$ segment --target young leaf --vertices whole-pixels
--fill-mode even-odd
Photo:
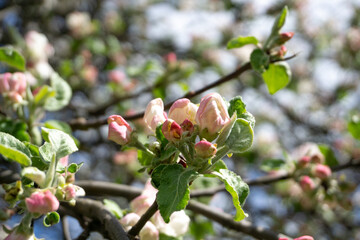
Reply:
[[[219,169],[219,171],[215,171],[210,174],[205,175],[208,177],[216,177],[225,183],[225,187],[227,191],[231,194],[233,201],[233,203],[236,209],[236,214],[234,218],[236,221],[240,221],[244,219],[247,215],[243,210],[242,208],[249,193],[249,188],[247,184],[241,179],[241,177],[237,175],[233,172],[227,169]]]
[[[45,217],[44,216],[43,223],[45,227],[49,227],[56,224],[60,221],[60,215],[56,212],[52,212],[48,213]]]
[[[352,136],[356,139],[360,140],[360,117],[358,115],[354,114],[351,118],[351,119],[348,123],[348,130]]]
[[[266,172],[273,171],[273,170],[277,170],[281,169],[281,167],[285,166],[286,162],[282,159],[265,159],[261,164],[260,169]]]
[[[83,162],[79,164],[73,163],[72,163],[67,167],[67,171],[71,173],[76,173],[78,170],[79,172],[79,170],[83,164]]]
[[[22,71],[26,70],[25,69],[25,60],[23,56],[12,47],[11,46],[8,46],[4,47],[0,47],[0,62],[3,62],[7,64],[12,67],[14,67]]]
[[[79,146],[80,142],[74,137],[72,135],[72,130],[70,126],[70,125],[65,122],[57,120],[49,120],[44,123],[44,127],[51,129],[55,129],[60,130],[70,135],[71,137],[74,141],[77,146]]]
[[[325,164],[331,167],[336,166],[339,164],[332,149],[327,145],[323,144],[318,144],[318,147],[323,155],[324,155],[325,159]]]
[[[41,106],[41,105],[45,104],[46,101],[50,98],[55,97],[56,93],[50,86],[46,85],[44,85],[35,96],[34,99],[34,103]]]
[[[109,210],[117,219],[121,219],[123,217],[123,213],[121,209],[118,204],[114,201],[109,199],[103,199],[105,208]]]
[[[285,5],[283,9],[282,10],[282,11],[276,18],[272,28],[272,35],[274,35],[278,34],[281,29],[284,25],[286,20],[288,9],[287,5],[286,7]]]
[[[53,129],[42,128],[42,135],[45,140],[50,143],[53,149],[56,154],[56,158],[59,159],[68,155],[78,150],[74,141],[71,137],[71,136],[59,130]]]
[[[166,223],[168,223],[173,212],[183,210],[186,206],[190,198],[189,183],[192,180],[197,176],[197,172],[193,169],[185,168],[178,164],[174,164],[170,165],[160,165],[162,171],[154,171],[152,175],[153,180],[156,179],[157,183],[160,179],[160,183],[158,187],[158,191],[156,200],[159,207],[160,213]]]
[[[225,144],[230,150],[230,152],[237,153],[239,153],[243,152],[247,150],[251,147],[253,140],[253,130],[249,122],[241,118],[236,120],[226,141]]]
[[[231,116],[236,112],[238,119],[240,115],[246,112],[246,106],[244,102],[243,102],[241,97],[239,96],[235,96],[237,97],[232,98],[229,102],[230,105],[228,109],[229,116]]]
[[[24,166],[28,166],[31,165],[31,160],[30,156],[31,156],[30,150],[26,147],[26,145],[11,135],[3,132],[0,132],[0,154],[1,154],[6,157],[19,163]]]
[[[270,64],[268,69],[262,74],[262,76],[268,88],[269,93],[272,94],[276,93],[279,90],[283,88],[289,83],[291,76],[291,72],[287,63],[283,62],[280,63]]]
[[[53,74],[50,80],[52,89],[54,89],[56,93],[54,97],[50,98],[48,98],[44,106],[45,109],[49,111],[57,111],[68,105],[69,102],[72,96],[72,92],[71,88],[66,81],[61,78],[58,74]]]
[[[267,68],[269,64],[270,59],[268,54],[266,54],[263,50],[259,49],[255,49],[251,54],[250,58],[250,62],[253,69],[254,70],[260,73],[264,73]]]
[[[137,151],[138,155],[138,159],[141,165],[144,166],[150,166],[152,161],[153,157],[152,155],[146,152],[139,149]]]
[[[234,38],[229,41],[227,45],[227,49],[240,48],[246,45],[250,44],[254,44],[254,45],[258,44],[258,40],[257,38],[252,36],[243,37],[239,36],[241,37]]]

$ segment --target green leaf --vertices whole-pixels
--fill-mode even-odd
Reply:
[[[156,200],[160,211],[160,213],[166,223],[168,223],[173,212],[183,210],[186,206],[190,198],[189,183],[192,180],[198,175],[196,171],[192,169],[188,168],[184,168],[178,164],[174,164],[170,165],[160,165],[161,171],[154,171],[152,175],[153,180],[156,179],[156,181],[160,183],[158,187],[158,191]]]
[[[282,159],[265,159],[261,164],[260,169],[266,172],[277,170],[279,170],[286,165],[286,162]]]
[[[4,118],[0,118],[0,132],[4,132],[9,134],[21,141],[29,141],[30,139],[29,133],[27,131],[27,124],[21,121],[16,120],[12,119]]]
[[[7,64],[12,67],[16,68],[22,71],[26,70],[25,69],[25,60],[24,58],[18,51],[14,50],[14,48],[10,46],[5,46],[7,47],[0,47],[0,62],[3,62]]]
[[[351,119],[348,123],[348,130],[352,136],[356,139],[360,140],[360,119],[359,115],[355,114],[351,117]]]
[[[249,122],[243,119],[237,119],[234,124],[228,137],[225,143],[225,144],[230,150],[230,152],[236,153],[240,153],[245,151],[249,149],[251,147],[253,140],[253,130]]]
[[[46,141],[50,143],[51,143],[53,149],[56,154],[56,158],[59,159],[68,155],[78,150],[74,141],[71,136],[59,130],[44,128],[43,126],[42,131],[42,135],[45,140]]]
[[[283,62],[281,63],[270,64],[268,69],[262,74],[262,76],[268,88],[269,93],[272,94],[276,93],[279,90],[283,88],[289,83],[291,76],[291,72],[287,63]]]
[[[231,116],[235,113],[236,113],[238,118],[244,113],[246,112],[246,104],[243,102],[241,97],[239,96],[235,96],[237,97],[232,98],[229,102],[230,105],[228,109],[229,116]]]
[[[51,161],[53,154],[55,154],[56,151],[53,148],[51,144],[52,143],[46,142],[40,147],[39,146],[39,151],[40,155],[44,161],[49,162],[47,163],[51,162]]]
[[[156,134],[156,137],[159,141],[161,145],[161,149],[164,149],[166,145],[167,145],[169,141],[167,140],[163,134],[161,128],[162,130],[162,126],[164,124],[162,124],[158,126],[157,126],[155,134]]]
[[[182,236],[178,237],[169,236],[162,233],[160,233],[159,236],[159,240],[182,240],[183,238]]]
[[[70,101],[72,96],[72,92],[71,88],[66,81],[62,79],[59,75],[55,73],[51,77],[50,82],[51,80],[51,86],[55,91],[55,96],[51,98],[50,99],[49,97],[44,106],[45,109],[49,111],[57,111],[68,105],[69,101]]]
[[[50,98],[51,98],[55,97],[56,93],[50,86],[46,85],[44,85],[35,96],[34,98],[34,102],[35,104],[40,106],[44,105],[46,101]]]
[[[47,213],[43,220],[43,223],[45,227],[49,227],[58,223],[59,223],[60,219],[60,215],[56,212],[49,212],[51,213]]]
[[[57,120],[49,120],[44,123],[44,127],[51,129],[55,129],[60,130],[70,135],[74,141],[77,146],[79,146],[80,142],[74,137],[72,135],[72,130],[69,124],[65,122]]]
[[[236,209],[236,214],[234,218],[236,221],[240,221],[247,217],[247,214],[243,211],[242,206],[243,206],[248,195],[250,190],[249,189],[248,185],[242,180],[240,176],[237,175],[233,172],[227,169],[221,169],[217,172],[213,172],[210,174],[205,175],[209,177],[214,177],[214,176],[218,178],[223,182],[224,182],[226,190],[231,194],[233,201],[234,206]]]
[[[274,35],[278,34],[281,29],[284,25],[286,20],[288,9],[287,5],[286,7],[285,5],[283,9],[282,10],[282,11],[276,18],[272,28],[272,35]]]
[[[260,73],[263,73],[268,67],[270,62],[270,58],[268,54],[262,50],[260,49],[254,49],[250,56],[250,62],[253,69],[254,70]]]
[[[339,164],[332,149],[327,145],[323,144],[318,144],[318,147],[323,155],[324,155],[325,159],[325,164],[331,167],[336,166]]]
[[[142,166],[150,166],[152,161],[153,157],[152,155],[146,152],[139,149],[138,148],[137,154],[138,152],[138,159],[139,161]]]
[[[3,156],[15,161],[24,166],[28,166],[31,165],[31,160],[30,156],[31,156],[30,150],[26,147],[26,145],[11,135],[3,132],[0,132],[0,152]]]
[[[22,176],[27,178],[34,182],[36,182],[42,188],[45,181],[45,177],[46,177],[44,172],[35,167],[26,167],[22,170],[21,174]]]
[[[229,41],[227,45],[227,49],[240,48],[246,45],[251,44],[257,45],[258,44],[258,40],[257,38],[252,36],[243,37],[239,36],[241,37],[234,38]]]
[[[67,171],[71,173],[76,173],[78,170],[79,172],[79,170],[83,164],[83,162],[79,164],[73,163],[72,163],[67,167]]]
[[[211,168],[213,170],[211,171],[215,171],[217,172],[221,169],[227,169],[227,167],[224,161],[223,160],[219,160],[213,164]]]
[[[117,219],[121,219],[123,217],[123,213],[121,209],[118,204],[114,201],[109,199],[103,199],[105,208],[109,210]]]
[[[254,116],[249,112],[245,112],[245,113],[240,115],[239,118],[245,119],[245,120],[249,122],[251,127],[253,128],[251,129],[254,129],[256,121]]]

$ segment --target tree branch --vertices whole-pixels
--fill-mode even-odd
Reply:
[[[141,217],[137,223],[128,231],[128,234],[135,237],[136,236],[138,235],[141,230],[150,218],[155,214],[158,209],[158,206],[156,200],[154,202],[149,208]]]
[[[98,220],[101,224],[109,238],[113,240],[128,240],[127,234],[123,229],[119,221],[105,208],[103,204],[97,201],[89,199],[83,198],[77,198],[76,201],[76,206],[71,206],[66,202],[62,202],[61,205],[77,214]]]
[[[180,98],[192,98],[210,89],[229,81],[237,77],[246,71],[251,69],[251,65],[248,61],[247,63],[241,66],[231,73],[204,87],[196,91],[191,91],[186,94],[182,97]],[[83,118],[81,118],[70,120],[69,124],[73,130],[85,130],[91,128],[96,128],[106,124],[107,122],[107,118],[106,117],[102,117],[97,119],[91,120],[87,120]],[[126,120],[134,120],[143,117],[144,113],[145,112],[140,112],[140,113],[133,115],[128,116],[124,116],[125,121]],[[165,109],[168,109],[176,100],[165,105]]]

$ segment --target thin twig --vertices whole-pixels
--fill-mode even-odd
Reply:
[[[69,216],[63,216],[62,219],[62,224],[64,236],[65,240],[72,240],[71,235],[69,230],[68,217]]]
[[[141,217],[139,220],[128,232],[129,235],[134,236],[134,237],[138,235],[141,230],[144,226],[156,212],[158,210],[158,206],[156,200],[154,202],[149,208]]]
[[[206,91],[219,85],[229,81],[237,77],[246,71],[251,69],[251,65],[249,62],[237,68],[234,72],[233,72],[202,88],[196,91],[191,91],[186,94],[182,97],[180,98],[192,98]],[[90,128],[96,128],[106,124],[106,117],[102,117],[97,119],[91,120],[87,120],[83,118],[81,118],[70,120],[69,124],[73,130],[86,130]],[[125,121],[126,120],[134,120],[143,117],[144,113],[145,112],[140,112],[140,113],[128,116],[124,116]],[[165,109],[168,109],[176,100],[173,101],[165,105]]]

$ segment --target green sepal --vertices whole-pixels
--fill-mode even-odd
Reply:
[[[47,213],[43,220],[43,223],[45,227],[49,227],[54,225],[58,223],[59,223],[60,219],[60,215],[56,212],[49,212],[51,213]]]

